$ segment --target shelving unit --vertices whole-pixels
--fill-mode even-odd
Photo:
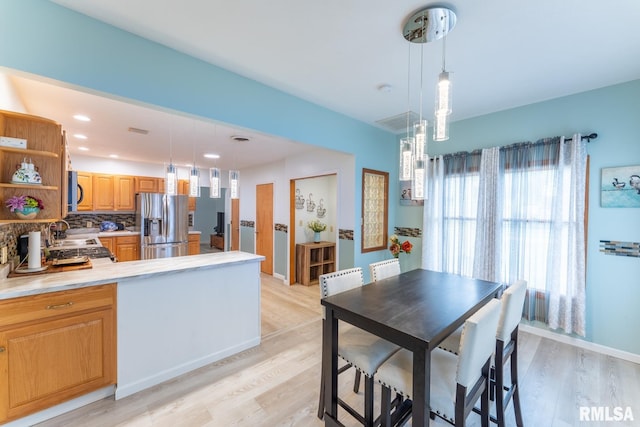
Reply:
[[[319,242],[317,243],[304,243],[296,245],[296,282],[303,285],[308,286],[314,285],[318,283],[320,275],[327,273],[335,272],[336,266],[336,256],[335,243],[331,242]]]
[[[0,136],[19,138],[27,140],[27,149],[0,146],[0,199],[3,203],[0,207],[0,223],[13,222],[50,222],[66,216],[66,179],[64,135],[60,125],[52,120],[30,115],[0,110]],[[30,195],[42,200],[45,208],[35,220],[20,220],[3,205],[8,198],[19,195]],[[16,184],[11,182],[14,172],[25,159],[32,159],[42,179],[42,185],[30,184]]]

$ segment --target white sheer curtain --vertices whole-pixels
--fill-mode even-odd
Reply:
[[[494,281],[500,281],[501,253],[502,201],[501,186],[502,181],[499,176],[500,154],[499,146],[482,150],[479,178],[479,188],[477,210],[477,221],[475,241],[475,254],[473,268],[473,277],[485,280]]]
[[[568,333],[585,334],[585,246],[584,235],[586,156],[586,145],[578,134],[569,141],[559,138],[546,139],[535,143],[521,143],[506,147],[485,149],[481,153],[460,153],[444,156],[434,166],[429,181],[429,201],[425,202],[424,219],[423,267],[431,269],[508,283],[521,279],[528,280],[528,294],[525,306],[525,318],[546,322],[552,329],[560,328]]]

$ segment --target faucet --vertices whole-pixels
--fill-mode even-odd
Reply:
[[[60,235],[58,231],[58,225],[59,223],[63,223],[68,227],[64,230],[67,230],[71,228],[68,222],[63,219],[62,219],[52,222],[47,226],[47,230],[49,235],[49,242],[51,246],[55,246],[56,237],[58,239]],[[52,232],[52,227],[54,230],[53,234]]]

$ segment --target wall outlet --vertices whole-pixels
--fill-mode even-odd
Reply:
[[[86,223],[86,227],[88,228],[92,228],[93,227],[93,223],[91,221],[87,221]]]
[[[333,232],[333,226],[328,227],[330,228],[330,232]]]

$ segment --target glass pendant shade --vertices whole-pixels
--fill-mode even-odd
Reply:
[[[442,113],[436,112],[433,130],[433,140],[438,142],[445,141],[449,139],[449,114]]]
[[[239,197],[239,171],[235,170],[230,170],[229,173],[230,196],[231,199],[238,199]]]
[[[425,154],[426,150],[427,132],[427,120],[420,120],[414,124],[414,145],[415,143],[414,152],[414,160],[419,160],[423,158]]]
[[[400,154],[399,181],[410,181],[412,177],[414,140],[411,136],[400,140]]]
[[[220,168],[210,168],[210,192],[209,194],[210,198],[220,198]]]
[[[420,160],[416,159],[415,162],[414,174],[414,178],[412,184],[412,191],[411,195],[413,200],[425,200],[425,177],[426,173],[425,166],[426,168],[426,163],[424,159]]]
[[[194,165],[191,170],[189,181],[189,196],[192,197],[200,197],[199,173],[199,172],[195,165]]]
[[[443,71],[439,76],[438,83],[436,89],[435,109],[436,113],[441,113],[450,114],[452,111],[451,98],[451,82],[449,78],[449,72]]]
[[[165,193],[169,195],[177,195],[177,172],[175,167],[171,162],[167,167],[166,171],[165,182]]]

